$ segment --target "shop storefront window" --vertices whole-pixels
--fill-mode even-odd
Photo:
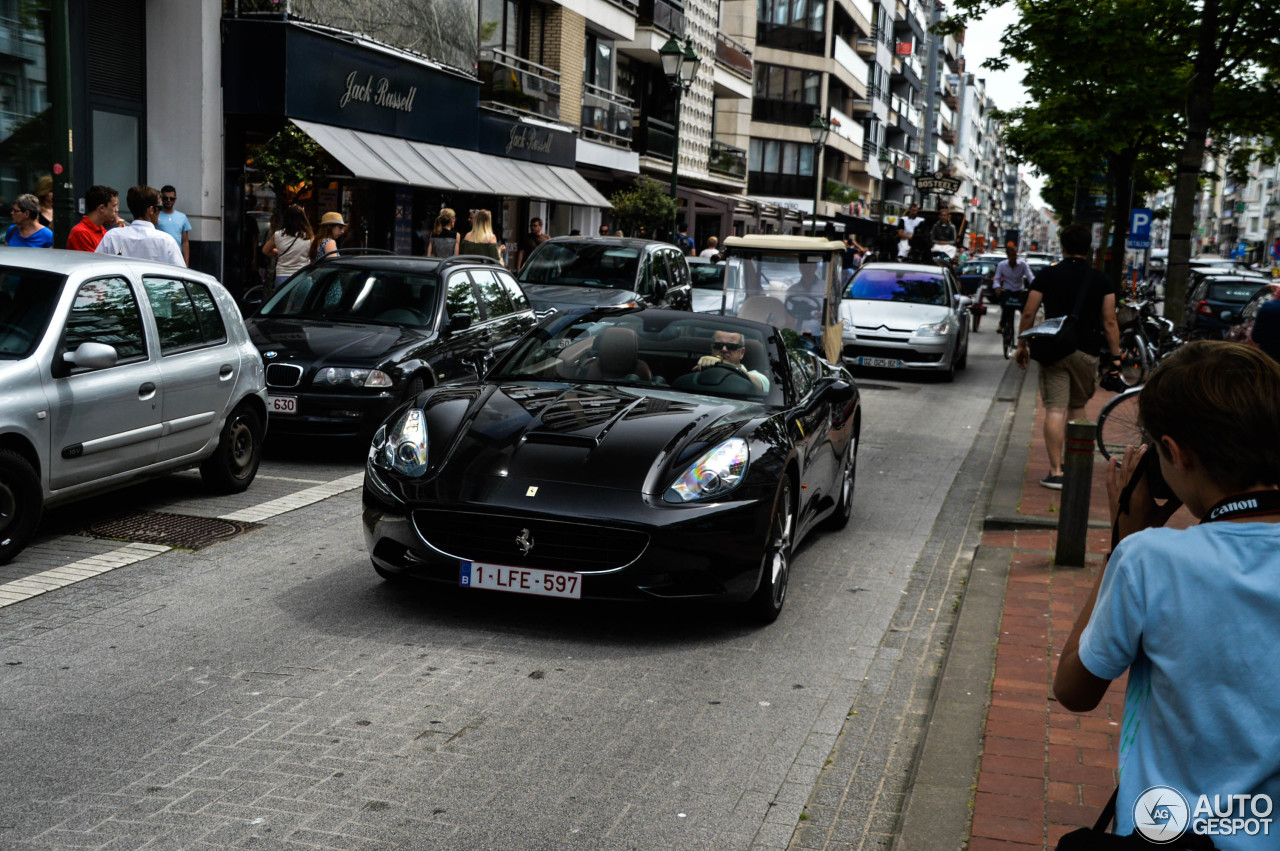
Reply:
[[[7,204],[18,195],[34,192],[39,179],[49,174],[48,168],[52,161],[50,117],[48,110],[46,36],[47,2],[19,2],[15,0],[0,0],[0,198]]]
[[[337,30],[364,35],[385,44],[420,54],[449,66],[473,72],[477,55],[477,5],[474,0],[346,0],[340,4],[327,0],[290,0],[291,14],[297,18],[318,22]]]

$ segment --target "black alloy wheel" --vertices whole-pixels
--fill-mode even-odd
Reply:
[[[0,450],[0,564],[6,564],[24,548],[39,524],[43,509],[43,501],[39,478],[30,463],[21,455],[11,450]]]
[[[217,493],[227,494],[242,492],[248,488],[256,475],[260,462],[265,431],[259,415],[247,404],[241,404],[229,415],[220,435],[219,443],[213,454],[200,464],[201,476],[207,487]]]

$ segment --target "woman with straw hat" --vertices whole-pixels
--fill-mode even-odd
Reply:
[[[331,211],[323,214],[311,244],[311,255],[314,260],[318,260],[330,254],[336,254],[338,250],[337,239],[346,231],[346,224],[340,212]]]

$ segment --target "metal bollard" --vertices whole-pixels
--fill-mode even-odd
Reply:
[[[1096,424],[1086,419],[1067,422],[1064,461],[1064,478],[1059,518],[1055,564],[1060,566],[1084,567],[1085,559],[1092,486]]]

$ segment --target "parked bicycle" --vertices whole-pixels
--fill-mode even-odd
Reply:
[[[1178,333],[1173,321],[1157,314],[1156,307],[1163,299],[1157,296],[1153,285],[1143,283],[1133,297],[1123,298],[1115,310],[1120,328],[1121,376],[1126,386],[1133,387],[1142,384],[1153,369],[1170,353],[1186,342]]]

